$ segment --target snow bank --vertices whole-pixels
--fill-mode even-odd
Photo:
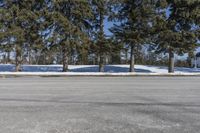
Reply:
[[[84,76],[93,75],[101,75],[99,76],[108,75],[123,76],[142,75],[200,75],[200,69],[186,68],[181,68],[179,67],[175,69],[175,73],[173,74],[168,74],[168,68],[166,67],[160,66],[156,66],[136,65],[135,67],[135,71],[137,71],[133,73],[129,73],[129,65],[109,65],[105,66],[105,73],[99,73],[98,70],[99,69],[97,65],[69,65],[69,72],[65,73],[62,72],[62,65],[23,65],[22,68],[22,72],[14,72],[15,70],[15,66],[13,65],[7,65],[1,64],[0,67],[0,74],[3,75],[45,75],[43,76],[53,75],[57,76],[62,75],[60,76],[71,75],[86,75]]]

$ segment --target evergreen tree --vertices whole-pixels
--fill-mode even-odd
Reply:
[[[10,53],[15,52],[15,57],[16,71],[21,71],[21,64],[23,63],[23,59],[28,59],[28,63],[31,64],[34,62],[42,64],[50,64],[54,62],[58,63],[62,62],[64,71],[68,71],[68,63],[75,64],[87,64],[89,56],[87,55],[91,52],[93,56],[99,56],[99,71],[103,73],[104,69],[105,58],[113,58],[111,62],[114,63],[120,62],[121,50],[121,44],[123,44],[123,48],[129,48],[131,52],[130,61],[130,72],[134,71],[135,60],[138,63],[142,63],[143,57],[141,50],[145,44],[152,43],[157,53],[168,53],[169,57],[169,72],[174,72],[174,54],[181,55],[193,51],[200,42],[200,0],[112,0],[28,0],[0,0],[0,48],[2,52],[7,53],[6,62],[10,62]],[[104,30],[104,25],[107,18],[111,21],[116,22],[114,26],[110,30],[113,34],[112,39],[105,35]],[[156,57],[152,52],[152,58]],[[125,57],[129,57],[127,53]]]
[[[175,53],[179,55],[185,53],[194,49],[196,45],[194,45],[197,41],[197,30],[199,30],[199,27],[197,23],[199,23],[200,5],[200,1],[196,0],[192,1],[182,0],[183,1],[177,0],[168,0],[164,1],[160,1],[160,5],[158,4],[156,8],[158,14],[156,18],[155,29],[154,33],[156,33],[155,36],[154,41],[157,46],[156,45],[157,52],[163,52],[163,51],[169,54],[169,73],[173,73],[174,71],[174,55]],[[162,5],[164,5],[165,10],[161,9]],[[162,13],[164,10],[164,14]],[[162,3],[164,2],[165,4]]]
[[[96,53],[99,58],[99,72],[103,72],[104,70],[105,57],[106,53],[110,50],[109,45],[109,43],[107,39],[106,38],[104,31],[104,25],[106,17],[108,14],[108,0],[91,0],[91,5],[93,10],[94,20],[92,21],[94,29],[93,36],[93,38],[94,42],[92,46],[92,50]]]
[[[14,46],[13,47],[15,50],[15,57],[16,71],[21,71],[21,66],[23,59],[23,52],[24,48],[27,43],[33,43],[35,39],[37,41],[36,37],[29,39],[37,34],[37,30],[33,36],[33,31],[35,31],[35,27],[37,22],[37,16],[35,12],[36,8],[35,8],[38,2],[37,0],[28,1],[14,0],[4,0],[2,3],[3,7],[1,10],[1,14],[0,21],[3,28],[3,32],[1,32],[0,39],[5,41],[2,43],[8,45],[10,44]]]
[[[80,0],[55,0],[51,2],[50,1],[47,11],[45,15],[45,23],[46,31],[50,31],[48,35],[47,34],[49,42],[50,46],[50,47],[54,47],[58,46],[58,47],[62,46],[62,54],[63,72],[68,71],[68,65],[70,58],[71,51],[76,51],[78,47],[81,47],[86,44],[89,40],[87,33],[85,32],[90,26],[89,20],[91,17],[91,8],[88,1]]]
[[[153,1],[151,0],[144,0],[146,1],[140,0],[123,0],[119,1],[114,1],[116,2],[113,6],[112,12],[114,13],[110,16],[110,19],[115,21],[120,22],[120,24],[116,24],[112,29],[111,27],[111,32],[113,33],[117,40],[122,42],[126,45],[129,45],[131,49],[130,64],[130,72],[134,72],[135,57],[136,51],[140,44],[141,45],[142,45],[147,42],[152,25],[152,19],[154,14],[153,5]]]

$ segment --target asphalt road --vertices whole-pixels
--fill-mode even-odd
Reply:
[[[109,77],[75,77],[61,78],[57,77],[53,78],[47,78],[33,77],[25,78],[0,78],[0,133],[200,133],[200,77],[117,77],[113,78]]]

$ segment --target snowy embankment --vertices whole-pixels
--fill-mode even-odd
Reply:
[[[69,72],[62,72],[62,65],[23,65],[22,68],[22,72],[14,72],[16,66],[12,65],[6,65],[2,64],[1,66],[0,64],[0,75],[22,75],[49,76],[97,76],[130,76],[145,75],[149,76],[158,75],[187,75],[200,75],[200,69],[188,68],[178,68],[174,69],[176,70],[174,74],[168,74],[168,72],[167,67],[158,66],[154,66],[136,65],[135,67],[135,71],[137,71],[133,73],[129,73],[129,65],[109,65],[105,66],[105,72],[103,73],[99,73],[98,70],[98,66],[94,65],[69,65]]]

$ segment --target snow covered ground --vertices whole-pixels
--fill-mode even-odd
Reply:
[[[62,70],[62,65],[23,65],[21,74],[22,73],[35,73],[39,74],[46,73],[52,74],[59,73],[61,74]],[[69,65],[69,72],[66,74],[83,74],[87,75],[94,74],[101,74],[103,73],[98,73],[98,66],[94,65]],[[140,65],[136,65],[135,67],[136,73],[141,74],[167,74],[168,72],[167,67],[159,66],[152,66]],[[108,65],[106,66],[105,67],[105,73],[108,74],[127,74],[129,70],[129,65]],[[175,74],[200,74],[200,67],[199,69],[189,68],[181,68],[179,67],[175,69]],[[15,71],[15,67],[14,65],[10,65],[0,64],[0,74],[11,73]]]

